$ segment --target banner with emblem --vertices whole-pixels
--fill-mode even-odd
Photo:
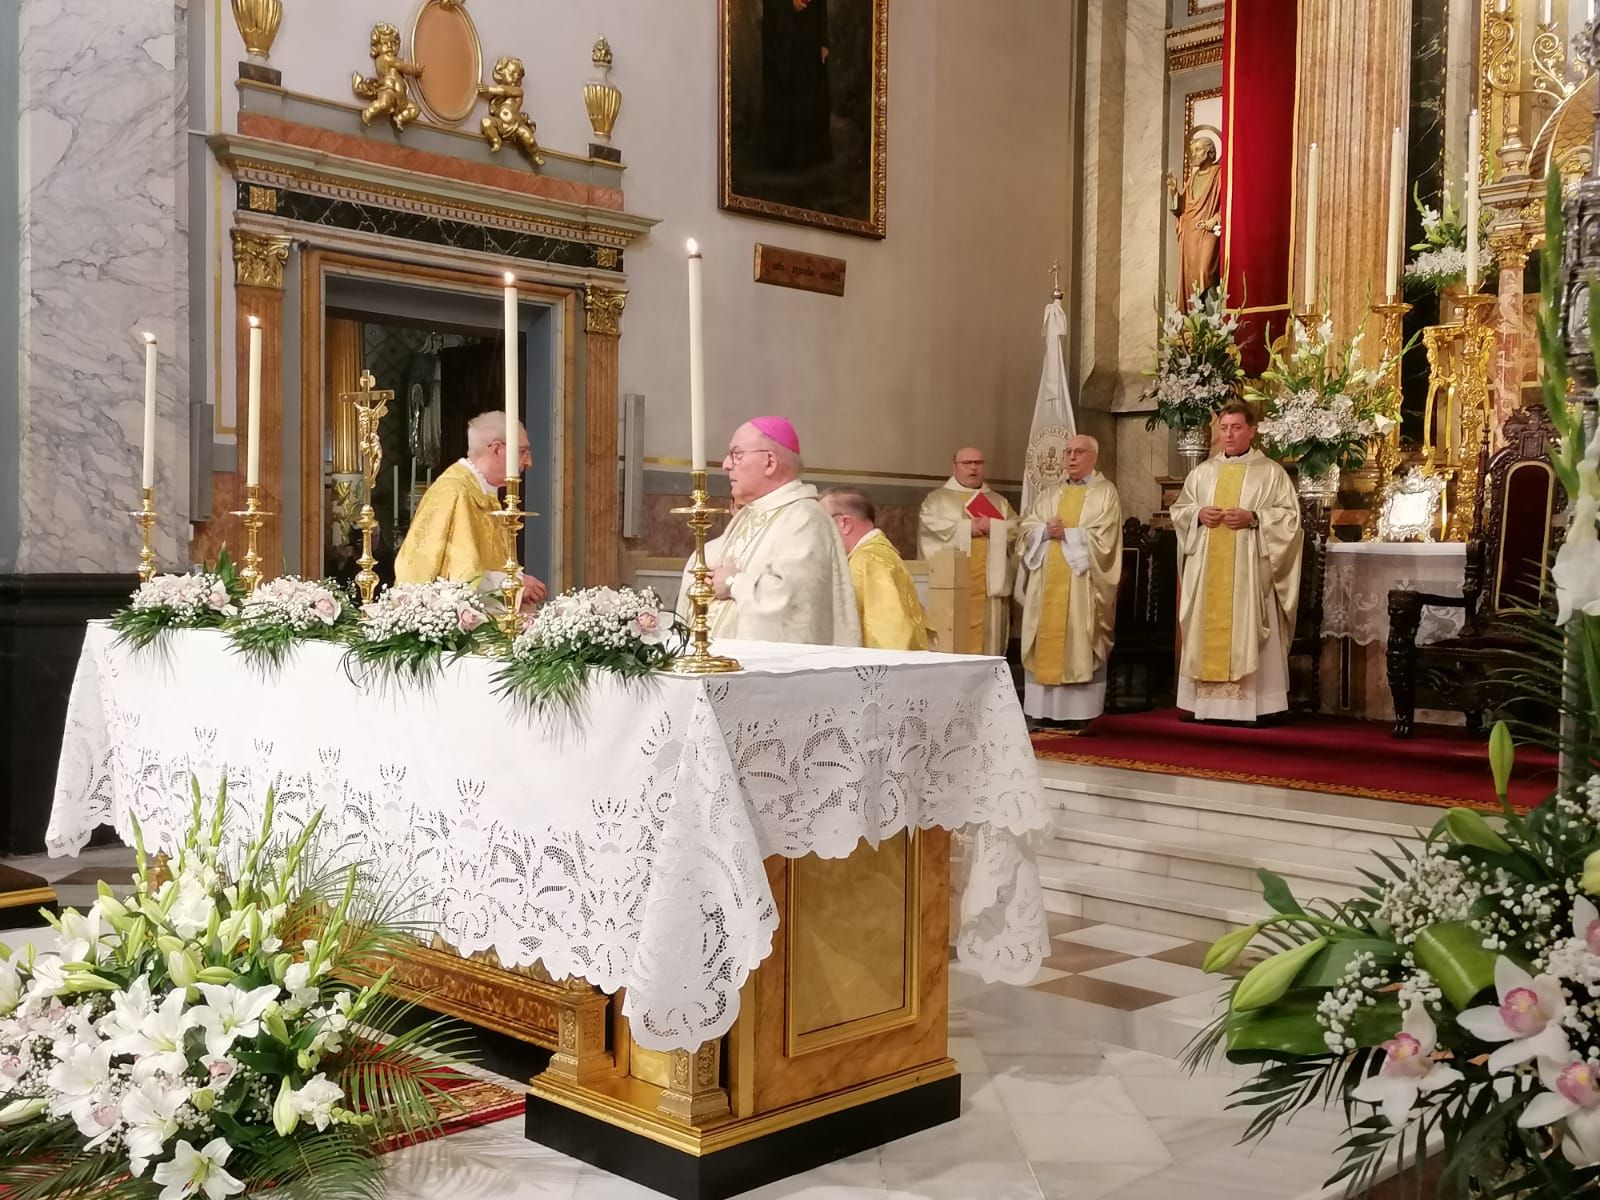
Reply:
[[[1026,514],[1035,495],[1060,483],[1066,474],[1066,442],[1077,433],[1070,397],[1061,340],[1067,331],[1067,322],[1061,303],[1061,293],[1057,291],[1045,309],[1043,319],[1044,357],[1024,469],[1020,512]],[[1027,572],[1019,562],[1013,596],[1023,595]]]

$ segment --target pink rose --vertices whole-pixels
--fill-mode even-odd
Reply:
[[[220,610],[224,608],[228,605],[228,596],[225,590],[219,588],[211,591],[208,597],[208,603],[214,609]]]
[[[328,596],[323,596],[313,602],[312,608],[317,617],[326,625],[331,625],[337,617],[339,612],[339,606],[333,598]]]
[[[458,611],[458,625],[463,632],[471,633],[483,624],[485,618],[483,614],[470,606],[462,606]]]

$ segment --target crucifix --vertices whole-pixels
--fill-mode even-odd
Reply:
[[[372,539],[378,523],[372,503],[372,498],[382,459],[382,449],[379,426],[394,396],[393,390],[375,390],[375,376],[364,368],[359,379],[360,390],[340,394],[339,401],[355,406],[358,423],[358,440],[364,485],[364,502],[356,525],[362,532],[362,554],[358,561],[360,568],[355,580],[363,605],[372,603],[379,580],[373,568],[376,561],[373,551]]]

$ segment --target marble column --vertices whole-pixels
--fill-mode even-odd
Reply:
[[[19,0],[20,282],[19,344],[20,570],[26,573],[132,572],[137,566],[138,529],[126,512],[139,506],[143,423],[143,353],[139,332],[152,331],[160,341],[156,500],[161,516],[154,543],[162,567],[184,566],[188,513],[188,368],[187,85],[184,0]]]
[[[586,290],[585,504],[584,513],[583,580],[585,586],[614,585],[621,581],[622,567],[621,513],[618,480],[618,433],[620,317],[628,294],[624,291],[589,284]]]

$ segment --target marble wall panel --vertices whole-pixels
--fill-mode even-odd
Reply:
[[[158,556],[165,566],[186,560],[188,489],[188,350],[185,0],[20,0],[20,263],[19,377],[20,531],[18,565],[24,573],[130,571],[137,561],[138,530],[126,511],[138,507],[143,429],[143,355],[139,332],[155,332],[161,349],[157,438]]]

